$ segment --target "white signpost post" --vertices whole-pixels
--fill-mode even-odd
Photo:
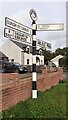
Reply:
[[[37,87],[36,80],[37,82],[36,71],[36,25],[37,15],[35,10],[33,9],[31,9],[30,12],[30,16],[32,20],[32,98],[37,98]]]

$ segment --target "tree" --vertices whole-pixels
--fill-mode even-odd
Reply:
[[[54,51],[56,52],[52,52],[49,50],[45,50],[47,49],[43,50],[44,59],[44,63],[45,63],[50,60],[57,56],[58,54],[59,56],[59,54],[64,56],[64,58],[60,59],[60,64],[66,66],[68,66],[68,47],[64,47],[63,49],[58,48]]]
[[[61,54],[59,55],[64,55],[65,53],[66,52],[62,49],[58,48],[57,50],[56,48],[55,54],[57,55]]]
[[[44,63],[47,63],[45,62],[49,61],[56,56],[54,52],[53,53],[49,50],[45,50],[47,49],[43,50],[44,59]]]
[[[63,49],[59,49],[61,48],[56,49],[55,54],[58,55],[60,54],[64,56],[64,58],[60,59],[60,66],[68,66],[68,47],[64,47]]]

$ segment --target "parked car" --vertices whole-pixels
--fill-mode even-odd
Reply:
[[[62,67],[64,72],[68,72],[68,66],[60,66]]]
[[[52,71],[55,72],[57,71],[57,68],[55,63],[52,63]]]
[[[52,63],[52,67],[56,67],[56,64],[54,63]]]
[[[20,73],[26,73],[28,71],[26,67],[22,67],[24,66],[19,64],[20,63],[11,62],[7,62],[3,63],[2,61],[1,66],[2,71],[1,69],[2,73],[11,73],[15,72]]]

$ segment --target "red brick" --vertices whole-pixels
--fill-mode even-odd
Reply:
[[[13,74],[3,74],[3,81],[4,79],[7,81],[3,82],[2,89],[2,110],[8,109],[8,108],[13,106],[20,101],[24,101],[28,99],[30,96],[31,98],[32,90],[32,79],[31,77],[19,80],[19,74],[15,73],[11,73]],[[63,77],[63,73],[62,69],[59,69],[58,67],[57,72],[49,73],[48,74],[48,69],[43,69],[42,74],[37,76],[37,90],[39,91],[43,91],[47,89],[49,89],[53,86],[57,85],[59,82]],[[0,94],[0,98],[1,100],[1,96]]]

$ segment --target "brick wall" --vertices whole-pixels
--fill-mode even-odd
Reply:
[[[15,73],[11,73],[9,74],[3,74],[2,77],[3,82],[2,85],[2,93],[1,94],[1,89],[0,90],[0,111],[1,109],[3,110],[8,109],[8,108],[13,106],[20,101],[24,101],[28,99],[30,97],[31,97],[32,86],[32,82],[31,78],[32,79],[31,77],[23,79],[19,79],[19,74]],[[43,91],[47,89],[49,89],[53,86],[57,85],[58,84],[61,79],[62,81],[63,76],[63,72],[62,69],[58,68],[57,71],[58,72],[48,73],[46,69],[43,69],[42,74],[38,75],[37,78],[37,90],[39,91]],[[1,73],[0,76],[1,78]],[[2,94],[2,98],[1,95]]]

